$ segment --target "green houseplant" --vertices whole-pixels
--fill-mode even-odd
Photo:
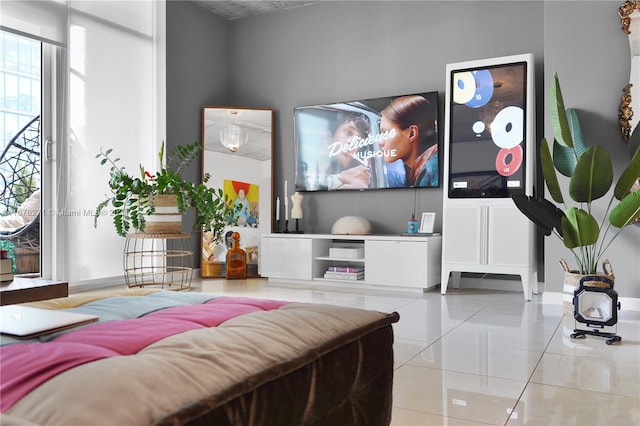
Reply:
[[[524,195],[514,195],[512,198],[519,210],[531,220],[545,236],[556,235],[570,251],[577,263],[580,275],[596,274],[597,265],[615,238],[628,226],[640,218],[640,190],[633,190],[633,185],[640,176],[640,131],[636,128],[629,143],[632,148],[631,159],[617,181],[602,218],[595,219],[594,202],[602,198],[610,191],[613,181],[613,167],[609,153],[600,145],[586,147],[576,112],[570,108],[566,111],[557,74],[555,74],[549,94],[551,121],[554,135],[553,158],[547,140],[542,139],[540,153],[543,176],[550,195],[557,205],[546,199],[538,199]],[[569,178],[569,197],[562,193],[557,173]]]
[[[117,234],[124,237],[131,231],[144,232],[146,224],[145,216],[149,216],[155,212],[154,196],[159,195],[175,195],[178,212],[182,213],[191,207],[197,211],[193,231],[213,231],[214,238],[220,240],[225,226],[229,224],[229,218],[233,217],[233,210],[221,188],[215,189],[206,185],[210,178],[210,174],[206,173],[202,183],[196,184],[184,180],[179,172],[194,160],[202,149],[199,143],[178,146],[166,156],[166,165],[153,175],[140,164],[140,176],[134,177],[117,164],[121,159],[112,156],[112,149],[101,149],[96,158],[100,159],[100,165],[110,165],[109,187],[112,194],[98,204],[94,216],[94,226],[97,226],[98,218],[104,215],[108,207],[112,208],[111,214]],[[161,165],[164,159],[165,147],[164,141],[158,154]]]

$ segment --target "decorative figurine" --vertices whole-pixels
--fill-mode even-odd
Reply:
[[[291,211],[291,216],[295,221],[295,233],[303,233],[299,229],[299,221],[303,216],[302,203],[304,196],[298,192],[296,192],[290,197],[293,203],[293,207]]]

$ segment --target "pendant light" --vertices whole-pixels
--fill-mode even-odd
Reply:
[[[230,110],[231,116],[226,126],[220,130],[220,138],[222,145],[234,153],[240,148],[240,146],[246,143],[248,139],[248,135],[247,130],[237,124],[236,120],[238,111]]]

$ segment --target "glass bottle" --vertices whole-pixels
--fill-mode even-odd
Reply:
[[[240,248],[240,234],[234,231],[231,237],[232,242],[232,246],[228,251],[226,257],[226,279],[242,279],[246,278],[246,251]]]

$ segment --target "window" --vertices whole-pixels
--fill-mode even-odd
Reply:
[[[0,204],[0,215],[15,217],[16,211],[30,196],[41,189],[42,162],[40,153],[41,149],[42,81],[42,45],[39,41],[0,30],[0,92],[2,101],[0,105],[0,167],[3,174]],[[0,249],[8,251],[14,260],[14,274],[40,274],[40,266],[41,240],[39,214],[34,212],[30,219],[21,217],[13,222],[16,229],[6,230],[0,239]],[[30,224],[19,227],[24,222]]]
[[[35,40],[1,31],[0,36],[0,97],[2,101],[0,105],[0,146],[3,151],[6,145],[17,132],[33,118],[41,113],[41,43]]]

